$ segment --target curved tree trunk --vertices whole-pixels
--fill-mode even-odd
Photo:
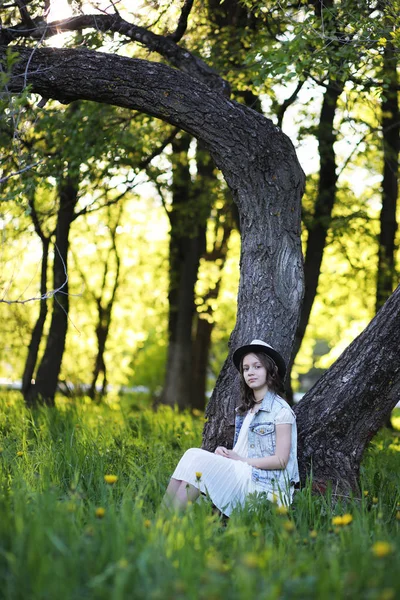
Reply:
[[[223,96],[226,86],[213,74],[210,87],[205,83],[210,73],[186,51],[178,52],[169,44],[176,66],[192,73],[193,77],[164,65],[81,49],[20,48],[20,62],[13,67],[7,90],[18,93],[29,83],[33,92],[67,103],[77,99],[94,100],[143,111],[177,126],[204,141],[228,183],[238,207],[242,235],[241,264],[237,322],[230,341],[230,354],[222,370],[207,412],[209,418],[205,430],[205,445],[210,448],[229,439],[238,377],[231,361],[231,352],[239,345],[257,336],[268,340],[288,360],[297,325],[303,289],[300,237],[300,201],[305,181],[291,142],[271,121]],[[302,474],[313,459],[316,481],[324,485],[328,479],[340,481],[343,489],[353,487],[359,459],[365,444],[398,399],[400,328],[392,326],[399,318],[399,290],[380,311],[366,333],[358,338],[297,408],[300,433],[300,449],[306,459],[301,462]],[[101,19],[102,26],[110,27],[119,18]],[[3,40],[12,40],[12,32],[5,30]],[[0,47],[0,59],[6,63],[5,50]],[[135,27],[128,24],[130,36],[134,35]],[[68,26],[73,28],[75,20],[68,20]],[[155,37],[146,32],[152,43]],[[344,456],[345,447],[351,453]]]
[[[400,285],[362,334],[356,338],[335,363],[303,398],[295,408],[299,432],[298,449],[300,458],[300,475],[303,483],[307,472],[312,472],[314,487],[323,491],[331,483],[334,492],[342,494],[358,490],[359,464],[366,445],[382,425],[400,398]]]
[[[303,291],[303,276],[300,237],[300,202],[304,187],[304,176],[289,138],[268,119],[254,111],[226,98],[223,94],[179,71],[161,64],[81,49],[36,48],[33,54],[30,49],[19,48],[21,61],[13,67],[13,74],[8,87],[11,92],[21,92],[25,79],[35,93],[67,103],[80,98],[141,110],[175,125],[202,140],[226,179],[238,208],[242,240],[237,322],[230,341],[230,351],[255,337],[263,338],[277,348],[288,361],[298,320]],[[207,410],[208,419],[205,432],[206,446],[213,447],[227,439],[232,422],[238,378],[229,356],[221,372]]]
[[[37,371],[35,385],[31,386],[26,396],[26,401],[29,406],[39,403],[43,403],[49,406],[53,406],[65,344],[68,322],[69,299],[68,294],[68,268],[69,230],[74,217],[74,209],[77,201],[78,191],[78,183],[68,175],[59,184],[59,197],[60,205],[57,217],[53,271],[53,284],[54,288],[53,308],[51,322],[44,353]]]

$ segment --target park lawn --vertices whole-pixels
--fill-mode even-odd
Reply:
[[[0,597],[8,600],[141,599],[313,599],[357,598],[387,600],[400,598],[400,437],[384,430],[371,443],[362,465],[360,497],[339,499],[334,505],[331,497],[311,496],[309,484],[297,494],[293,508],[287,512],[256,497],[250,498],[247,506],[225,521],[213,513],[207,501],[190,506],[185,516],[167,516],[159,511],[159,504],[169,477],[178,459],[187,448],[200,445],[203,415],[179,414],[164,406],[156,413],[128,401],[98,406],[81,399],[74,404],[60,400],[57,409],[32,412],[26,410],[18,396],[7,395],[0,398]]]

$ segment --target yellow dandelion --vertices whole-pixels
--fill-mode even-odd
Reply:
[[[369,491],[365,490],[363,493],[364,497],[367,497],[369,493]]]
[[[332,525],[337,526],[341,526],[343,523],[343,517],[341,516],[336,516],[332,518]]]
[[[144,522],[144,526],[147,528],[150,528],[151,526],[151,521],[148,519],[147,518]]]
[[[283,525],[284,529],[289,533],[293,532],[295,530],[295,526],[293,522],[289,520],[288,520],[283,523]]]
[[[351,514],[347,513],[342,516],[342,525],[345,526],[349,524],[353,521],[353,517]]]
[[[104,479],[105,483],[112,485],[117,482],[118,478],[118,476],[110,474],[106,475],[105,474]]]
[[[381,593],[379,597],[379,600],[394,600],[396,596],[396,593],[394,589],[392,588],[384,588]]]
[[[174,588],[177,593],[184,593],[187,589],[185,582],[180,580],[178,580],[174,582]]]
[[[106,510],[102,507],[97,507],[95,511],[95,516],[100,519],[102,519],[105,515]]]
[[[212,570],[221,572],[224,570],[224,566],[223,562],[218,554],[210,554],[207,558],[207,567]]]
[[[318,533],[317,532],[314,528],[312,531],[311,529],[309,536],[310,534],[310,538],[314,539],[317,538]]]
[[[381,558],[385,557],[392,553],[393,549],[392,545],[389,543],[385,541],[377,541],[371,548],[372,552],[376,557]]]
[[[128,563],[127,559],[123,558],[121,558],[118,562],[118,567],[121,569],[126,569],[128,567]]]
[[[259,558],[257,554],[255,553],[247,553],[243,556],[242,561],[242,563],[246,566],[250,568],[257,568],[259,565]]]
[[[23,451],[19,451],[16,453],[18,457],[22,457],[24,454],[24,452]]]
[[[199,482],[202,476],[202,472],[196,472],[195,474],[197,482],[198,480]]]
[[[284,516],[288,514],[288,509],[285,505],[281,505],[276,507],[276,513],[280,516]]]
[[[377,497],[373,497],[372,499],[372,503],[374,504],[378,504],[379,501]]]

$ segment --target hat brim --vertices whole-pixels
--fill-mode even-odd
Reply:
[[[286,373],[286,364],[283,358],[278,352],[271,348],[267,346],[255,344],[248,344],[250,345],[243,346],[237,349],[234,353],[232,358],[235,366],[239,372],[242,358],[248,354],[255,353],[263,353],[270,357],[277,364],[278,372],[282,380],[284,380]]]

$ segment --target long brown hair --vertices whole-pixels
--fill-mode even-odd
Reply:
[[[262,352],[255,352],[251,354],[254,354],[265,368],[266,370],[266,383],[269,391],[274,392],[284,397],[284,386],[281,377],[280,377],[276,363],[266,354]],[[241,358],[240,369],[241,399],[241,403],[237,409],[238,413],[242,415],[253,408],[257,403],[252,389],[246,384],[243,373],[243,361],[246,355]]]

